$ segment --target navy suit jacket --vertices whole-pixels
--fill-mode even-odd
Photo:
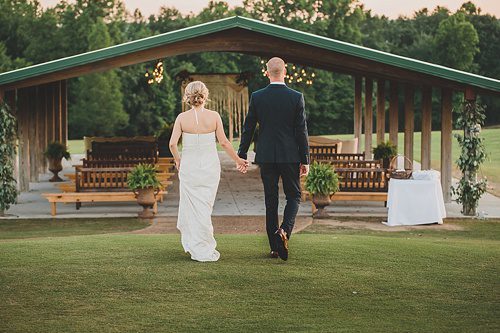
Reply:
[[[268,86],[253,93],[250,98],[249,109],[244,123],[238,155],[246,160],[248,151],[257,123],[259,126],[258,140],[255,163],[294,163],[309,164],[309,148],[304,99],[303,94],[290,88],[283,84],[269,84]]]

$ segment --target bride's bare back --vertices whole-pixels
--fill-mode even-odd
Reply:
[[[194,109],[191,109],[179,115],[178,119],[180,126],[182,132],[197,134],[210,133],[216,131],[217,127],[217,122],[219,115],[217,112],[205,109],[198,110]]]

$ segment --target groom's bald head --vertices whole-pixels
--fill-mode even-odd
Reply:
[[[272,57],[267,63],[267,72],[270,80],[272,81],[277,80],[282,81],[284,78],[286,74],[285,66],[285,62],[281,58],[277,57]]]

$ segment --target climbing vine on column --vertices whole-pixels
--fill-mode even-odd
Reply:
[[[17,196],[16,181],[14,177],[14,159],[16,151],[17,126],[15,117],[10,112],[8,105],[4,102],[0,101],[0,215],[12,205],[16,202]]]
[[[461,106],[458,111],[457,125],[463,129],[463,134],[455,134],[461,149],[460,156],[456,162],[459,168],[462,173],[462,177],[457,185],[452,189],[452,193],[456,196],[456,201],[462,205],[462,214],[470,216],[475,216],[479,200],[486,190],[487,179],[478,179],[478,172],[481,165],[485,160],[487,155],[484,145],[484,138],[480,138],[481,127],[484,123],[485,117],[485,110],[483,106],[473,101],[465,101]]]

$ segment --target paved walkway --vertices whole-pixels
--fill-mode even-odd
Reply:
[[[265,216],[263,189],[258,168],[252,165],[247,174],[243,175],[236,170],[231,160],[225,154],[220,153],[222,168],[222,175],[213,215],[218,216]],[[20,194],[19,203],[7,210],[8,218],[50,218],[50,205],[40,194],[46,192],[59,192],[53,183],[48,182],[50,174],[41,175],[41,182],[31,184],[31,191]],[[57,218],[80,217],[84,218],[95,217],[118,217],[135,216],[140,209],[135,203],[83,203],[81,209],[77,211],[74,204],[58,204],[58,213]],[[387,216],[387,209],[379,202],[337,202],[328,208],[328,212],[334,216],[372,216],[383,217]],[[177,178],[174,178],[174,184],[170,186],[164,202],[159,205],[159,215],[165,217],[177,216],[179,195]],[[500,217],[500,198],[487,194],[481,199],[478,211],[483,217]],[[448,217],[460,217],[460,206],[455,203],[446,204]],[[299,216],[310,216],[311,212],[310,202],[305,202],[300,205]],[[61,174],[74,172],[70,162],[64,162],[65,168]],[[280,211],[283,211],[285,202],[284,197],[280,188]],[[72,163],[76,163],[83,155],[73,155]]]

